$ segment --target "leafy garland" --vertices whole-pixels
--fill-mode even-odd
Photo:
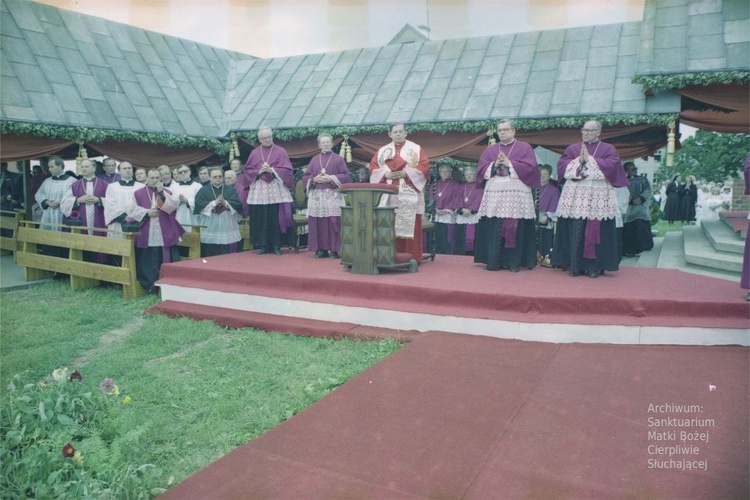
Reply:
[[[177,149],[181,148],[194,147],[211,150],[220,155],[228,154],[231,144],[229,137],[223,138],[203,137],[79,127],[0,120],[0,133],[10,133],[67,140],[76,142],[95,143],[111,140],[122,142],[135,142],[157,144]],[[594,119],[599,121],[604,125],[631,125],[645,123],[665,126],[678,118],[678,114],[614,114],[527,119],[514,119],[515,126],[520,130],[541,130],[553,128],[579,128],[584,121]],[[387,134],[389,124],[375,125],[310,128],[274,129],[274,138],[285,141],[316,136],[322,132],[331,133],[334,137],[347,135],[353,138],[363,134]],[[410,123],[406,126],[410,132],[423,131],[445,134],[454,131],[479,133],[484,132],[494,132],[498,119],[491,120]],[[253,131],[234,131],[238,138],[242,137],[254,141],[257,132]]]
[[[230,143],[223,139],[172,134],[165,134],[67,126],[0,120],[0,133],[11,133],[21,135],[30,135],[88,143],[97,143],[109,140],[121,142],[136,142],[162,145],[176,149],[192,147],[211,150],[220,155],[225,155],[229,152]]]
[[[680,116],[676,112],[667,114],[612,114],[530,119],[514,119],[515,126],[520,130],[541,130],[555,128],[579,128],[585,120],[598,120],[604,125],[632,125],[646,123],[666,126]],[[356,135],[377,134],[387,134],[389,125],[385,124],[374,125],[310,128],[274,129],[274,137],[279,140],[286,141],[307,137],[313,137],[323,132],[331,133],[334,137],[346,135],[356,140]],[[499,118],[494,120],[406,123],[409,132],[425,131],[443,134],[455,131],[476,133],[494,131]],[[254,141],[257,133],[253,131],[234,131],[235,135]]]
[[[645,90],[658,91],[672,89],[679,89],[691,85],[701,85],[705,86],[718,83],[722,84],[737,83],[742,84],[750,81],[750,71],[737,70],[737,71],[706,72],[688,73],[665,75],[642,75],[634,76],[631,81],[635,84],[641,84]]]

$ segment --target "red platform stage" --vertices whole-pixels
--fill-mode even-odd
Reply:
[[[165,265],[160,283],[163,300],[154,311],[211,320],[230,326],[255,326],[265,330],[334,337],[400,337],[408,344],[297,415],[188,478],[163,496],[170,499],[319,498],[745,498],[749,497],[748,435],[749,418],[748,305],[737,283],[668,270],[629,268],[593,280],[543,268],[517,273],[484,271],[468,257],[439,256],[412,274],[396,271],[374,276],[349,274],[335,261],[305,253],[278,256],[247,253]],[[619,345],[615,344],[710,344],[706,345]]]
[[[406,332],[443,331],[513,339],[556,342],[586,342],[632,344],[748,344],[750,310],[738,283],[673,270],[629,267],[592,279],[584,276],[573,278],[560,270],[541,268],[513,273],[507,271],[487,272],[470,257],[442,255],[421,265],[418,273],[391,271],[378,275],[353,275],[332,259],[314,259],[311,252],[259,256],[250,252],[164,265],[160,282],[162,300],[154,310],[167,314],[213,320],[231,327],[252,326],[268,330],[335,337],[368,335],[368,327]]]

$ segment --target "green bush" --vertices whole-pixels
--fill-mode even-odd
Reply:
[[[161,472],[152,465],[131,466],[126,460],[127,452],[137,439],[137,433],[120,434],[113,422],[120,407],[131,402],[130,396],[122,396],[115,382],[110,379],[103,380],[97,389],[90,389],[77,371],[69,374],[67,367],[53,371],[52,375],[36,383],[23,382],[18,374],[8,384],[5,400],[0,408],[0,496],[4,498],[32,497],[37,498],[149,498],[165,490],[154,487]]]

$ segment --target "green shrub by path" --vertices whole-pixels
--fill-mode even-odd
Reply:
[[[130,404],[121,406],[96,430],[102,441],[87,440],[88,451],[76,446],[83,454],[100,453],[108,443],[118,443],[118,466],[153,465],[160,474],[148,488],[165,488],[181,480],[300,411],[401,346],[393,341],[365,342],[311,338],[267,333],[251,329],[236,330],[223,328],[212,323],[140,314],[155,301],[152,296],[124,302],[116,289],[96,289],[84,292],[70,292],[63,283],[51,283],[27,290],[0,294],[2,305],[2,328],[0,332],[1,396],[7,397],[7,381],[18,372],[34,381],[61,367],[80,371],[87,380],[115,379],[124,396],[131,396]]]

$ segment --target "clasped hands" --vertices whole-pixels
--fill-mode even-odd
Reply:
[[[387,172],[385,175],[386,179],[404,179],[407,177],[405,172],[401,171],[390,171],[392,172]]]
[[[95,204],[99,202],[100,200],[99,198],[93,195],[86,194],[81,196],[77,198],[77,202],[80,204]]]
[[[271,166],[266,163],[265,162],[261,168],[260,168],[259,172],[260,174],[267,173],[273,173],[273,170]]]
[[[314,183],[318,184],[323,183],[327,183],[331,182],[331,176],[326,174],[321,173],[314,177]]]

